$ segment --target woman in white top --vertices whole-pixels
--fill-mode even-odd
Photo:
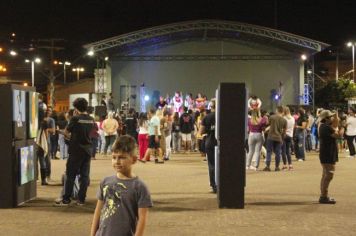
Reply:
[[[295,124],[295,120],[291,115],[290,110],[288,107],[284,107],[284,114],[283,118],[287,121],[287,124],[286,135],[285,135],[282,147],[282,155],[283,165],[282,170],[289,169],[287,170],[291,170],[293,169],[291,157],[291,148],[293,137],[293,132]],[[288,168],[287,166],[287,161],[288,163]]]
[[[348,111],[348,115],[349,114],[346,119],[346,135],[347,143],[349,148],[350,156],[348,157],[354,158],[355,156],[355,149],[354,142],[356,135],[356,124],[355,109],[351,107],[350,107]]]
[[[142,160],[147,150],[148,146],[148,121],[147,114],[145,113],[141,113],[139,117],[139,132],[138,136],[139,152],[139,159]],[[149,156],[148,159],[149,161]]]

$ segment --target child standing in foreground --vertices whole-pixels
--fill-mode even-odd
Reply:
[[[125,135],[118,138],[113,145],[112,150],[112,165],[117,174],[112,176],[107,177],[101,182],[99,190],[97,194],[98,199],[91,228],[91,236],[116,235],[133,235],[138,236],[143,235],[147,218],[148,210],[153,205],[151,199],[149,191],[145,183],[138,178],[132,171],[132,165],[138,160],[135,154],[136,144],[135,139],[127,135]]]

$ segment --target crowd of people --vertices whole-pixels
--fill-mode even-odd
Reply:
[[[285,106],[278,106],[275,112],[266,112],[260,109],[261,102],[256,96],[249,98],[248,131],[248,138],[246,142],[247,159],[246,160],[246,169],[255,171],[259,170],[261,156],[265,158],[265,167],[261,170],[266,171],[271,171],[271,165],[272,153],[275,153],[275,171],[286,170],[293,170],[292,159],[293,154],[296,161],[302,162],[306,160],[306,152],[314,151],[319,152],[319,157],[323,171],[321,182],[321,193],[319,202],[326,204],[334,204],[337,202],[328,196],[328,187],[333,177],[335,170],[335,165],[338,160],[338,153],[349,151],[348,158],[355,158],[356,119],[355,114],[356,110],[350,106],[346,112],[337,110],[317,109],[315,116],[311,110],[306,110],[302,107],[292,108]],[[280,162],[283,163],[281,168]]]
[[[131,165],[138,160],[144,163],[152,158],[159,165],[171,158],[171,152],[179,153],[200,152],[205,158],[205,149],[208,157],[210,182],[213,192],[217,192],[215,183],[213,147],[217,144],[211,142],[214,131],[214,125],[208,117],[215,118],[214,109],[214,103],[210,103],[199,94],[196,100],[190,99],[188,103],[181,104],[181,108],[176,105],[171,106],[168,102],[164,105],[162,97],[155,108],[151,108],[147,113],[138,114],[134,109],[130,109],[127,115],[123,117],[109,109],[107,115],[100,117],[93,116],[93,111],[84,98],[78,98],[73,103],[74,108],[65,113],[56,113],[51,107],[47,107],[40,95],[39,104],[39,134],[36,140],[37,146],[37,154],[40,166],[41,184],[47,185],[51,175],[51,160],[56,159],[66,160],[66,167],[63,177],[63,188],[59,198],[55,202],[55,206],[68,206],[73,198],[77,200],[76,204],[80,206],[85,204],[87,189],[90,183],[90,162],[95,159],[98,152],[103,154],[112,156],[112,164],[117,173],[117,175],[106,178],[101,182],[98,194],[98,201],[92,225],[92,235],[107,235],[136,232],[141,235],[144,229],[147,212],[152,203],[148,189],[144,183],[132,172]],[[128,207],[132,207],[132,211],[120,208],[120,202],[126,202]],[[124,217],[126,223],[117,224],[117,217]],[[121,191],[125,191],[130,188],[130,194],[121,195]],[[179,100],[178,91],[174,99]],[[136,145],[140,155],[136,156]],[[212,145],[204,145],[208,142]]]
[[[73,103],[74,108],[66,113],[56,114],[51,108],[46,106],[41,96],[39,102],[39,113],[40,131],[36,141],[38,145],[37,152],[40,167],[41,185],[48,185],[48,180],[51,175],[51,160],[56,159],[58,151],[60,159],[67,160],[63,190],[59,199],[54,203],[58,206],[68,206],[73,196],[74,187],[77,181],[78,189],[76,195],[77,205],[85,205],[86,193],[89,182],[90,162],[96,158],[96,153],[111,154],[113,166],[117,173],[116,177],[108,177],[102,181],[98,195],[98,202],[93,222],[92,232],[100,231],[117,232],[118,228],[106,229],[98,219],[104,215],[105,219],[110,218],[110,213],[105,213],[105,209],[110,212],[115,196],[115,191],[125,189],[129,186],[141,186],[139,192],[142,196],[138,202],[130,202],[140,209],[131,220],[136,221],[139,214],[139,221],[140,226],[134,230],[142,231],[145,223],[140,220],[146,217],[147,209],[152,206],[148,189],[142,181],[137,179],[131,170],[131,165],[138,161],[145,163],[153,159],[156,164],[161,164],[171,159],[171,153],[180,153],[200,152],[203,160],[208,162],[210,184],[213,194],[217,192],[215,177],[215,165],[214,148],[217,143],[215,136],[215,100],[208,101],[205,97],[198,94],[195,100],[189,93],[184,101],[178,91],[170,102],[161,96],[155,107],[150,109],[147,113],[138,113],[132,108],[124,118],[109,109],[107,114],[100,117],[93,116],[93,111],[84,98],[78,98]],[[278,106],[275,112],[268,113],[260,109],[263,102],[254,95],[248,101],[249,110],[248,119],[248,138],[246,142],[246,170],[259,170],[261,157],[265,157],[265,166],[262,171],[271,171],[272,151],[275,155],[275,171],[286,170],[293,170],[292,155],[299,161],[306,161],[305,153],[313,150],[318,151],[323,171],[320,188],[321,194],[318,202],[328,204],[333,204],[337,202],[328,196],[328,187],[333,177],[335,170],[335,164],[338,160],[338,153],[348,148],[351,159],[355,157],[356,118],[355,109],[350,108],[347,113],[318,109],[314,117],[311,111],[305,111],[302,106],[295,110],[285,106]],[[134,154],[137,146],[139,155]]]

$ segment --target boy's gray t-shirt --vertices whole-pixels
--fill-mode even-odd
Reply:
[[[112,235],[135,235],[136,226],[138,219],[138,208],[148,208],[153,206],[148,188],[143,181],[142,181],[137,177],[130,179],[119,179],[116,175],[107,177],[101,182],[97,195],[97,199],[104,201],[104,205],[101,212],[99,228],[95,236]]]

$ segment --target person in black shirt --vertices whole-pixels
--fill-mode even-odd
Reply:
[[[338,118],[336,114],[328,110],[323,110],[319,116],[320,123],[319,130],[319,135],[320,149],[319,156],[320,162],[322,166],[323,171],[320,185],[321,193],[319,200],[319,203],[324,204],[334,204],[337,202],[328,196],[328,188],[330,183],[333,178],[335,170],[335,165],[338,160],[338,151],[336,139],[343,136],[343,129],[339,130],[337,129],[338,125]]]
[[[131,136],[135,138],[135,139],[137,143],[138,138],[137,127],[138,129],[138,124],[136,116],[136,112],[135,109],[131,108],[129,109],[129,113],[124,122],[125,126],[126,134]]]
[[[107,110],[110,111],[114,112],[115,110],[114,98],[111,92],[109,95],[109,98],[107,102]]]
[[[192,137],[191,138],[191,133],[194,127],[193,119],[192,116],[187,113],[188,109],[187,107],[184,107],[184,113],[181,115],[180,120],[180,130],[182,138],[182,142],[184,150],[184,152],[190,151],[191,147]]]
[[[158,109],[162,110],[167,104],[163,96],[160,96],[159,98],[159,102],[155,103],[157,104],[155,105],[156,109]]]
[[[215,99],[211,99],[211,112],[204,117],[201,123],[200,129],[199,131],[200,135],[205,134],[207,134],[205,140],[205,149],[207,156],[209,172],[209,176],[210,184],[213,193],[217,193],[217,188],[215,178],[215,146],[217,145],[217,141],[215,137]]]
[[[105,94],[104,96],[103,94],[100,102],[100,105],[107,107],[106,98]]]
[[[56,202],[56,206],[67,206],[71,202],[70,198],[72,194],[74,182],[77,174],[80,173],[80,187],[78,193],[78,205],[83,205],[85,201],[87,189],[89,182],[89,177],[91,154],[91,149],[92,145],[90,135],[94,125],[94,119],[87,114],[88,102],[83,98],[77,98],[73,103],[74,109],[74,115],[71,119],[66,129],[65,128],[65,133],[70,133],[69,150],[69,157],[67,161],[66,168],[66,173],[67,179],[65,183],[65,192],[62,199]]]
[[[305,115],[305,111],[303,108],[299,108],[298,110],[298,114],[299,116],[296,122],[295,136],[295,154],[298,161],[304,161],[305,159],[305,144],[306,130],[308,123],[308,118],[306,114]]]

